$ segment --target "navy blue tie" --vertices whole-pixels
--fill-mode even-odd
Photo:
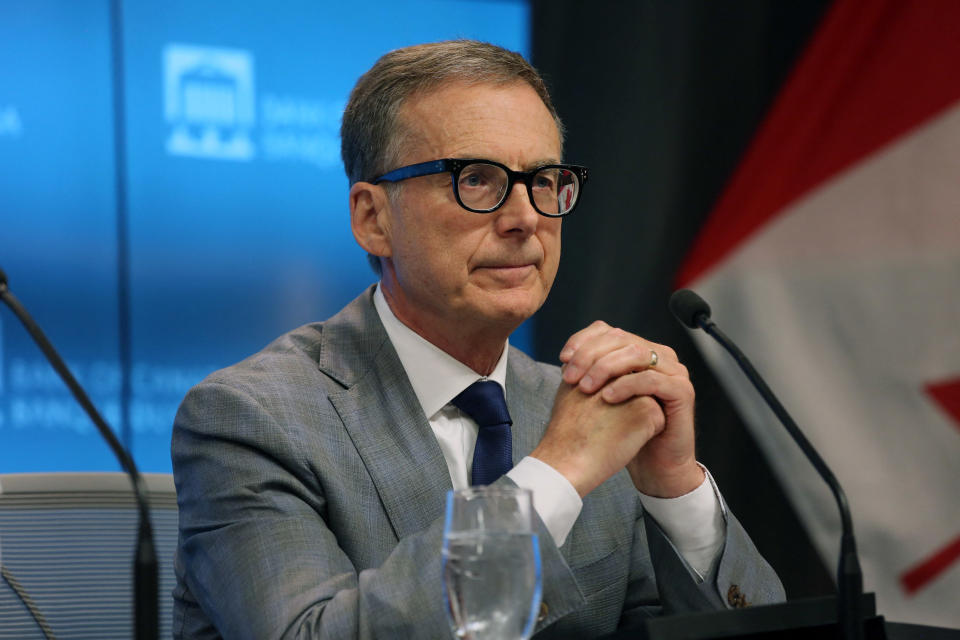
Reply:
[[[468,387],[450,402],[467,414],[478,424],[479,428],[473,459],[471,485],[490,485],[512,468],[511,420],[508,412],[502,387],[492,380],[479,380]]]

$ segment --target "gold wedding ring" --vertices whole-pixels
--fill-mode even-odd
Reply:
[[[659,361],[659,357],[656,351],[650,349],[650,361],[647,368],[655,368]]]

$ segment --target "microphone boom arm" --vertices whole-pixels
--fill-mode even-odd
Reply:
[[[7,304],[23,325],[94,424],[130,478],[138,508],[139,524],[134,563],[134,611],[135,637],[139,640],[157,640],[159,617],[158,606],[158,572],[156,552],[145,486],[142,478],[132,458],[117,438],[113,431],[102,417],[46,336],[19,301],[9,290],[5,273],[0,269],[0,299]]]
[[[842,637],[848,640],[861,640],[863,636],[863,618],[861,614],[862,573],[857,553],[852,520],[846,495],[835,476],[743,352],[717,326],[710,318],[710,307],[692,291],[681,290],[674,293],[671,299],[671,309],[681,322],[691,328],[701,328],[721,345],[732,357],[774,413],[829,487],[834,496],[840,513],[842,530],[840,555],[837,572],[838,590],[838,621]]]

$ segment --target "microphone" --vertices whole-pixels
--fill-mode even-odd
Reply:
[[[711,313],[708,303],[697,294],[691,290],[687,289],[682,289],[674,292],[671,296],[668,304],[671,311],[676,318],[683,324],[689,328],[696,329],[700,326],[698,321],[702,318],[705,322],[709,320]]]
[[[838,619],[843,636],[848,640],[861,640],[863,636],[863,618],[861,614],[862,574],[857,553],[852,520],[846,496],[835,476],[742,351],[712,322],[710,306],[697,294],[688,288],[674,291],[669,301],[669,307],[674,316],[683,324],[692,329],[701,328],[730,353],[764,400],[770,407],[833,493],[840,513],[842,528],[841,547],[837,573],[838,589]]]
[[[132,458],[116,437],[45,335],[23,306],[9,290],[6,273],[0,267],[0,297],[18,318],[94,424],[115,455],[121,466],[130,478],[138,507],[139,523],[138,535],[134,561],[134,587],[135,597],[134,618],[137,640],[156,640],[158,636],[159,615],[158,606],[158,574],[156,553],[146,493],[141,476]]]

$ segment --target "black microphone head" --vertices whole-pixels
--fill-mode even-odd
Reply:
[[[7,277],[5,273],[1,267],[0,270],[0,287],[5,287],[7,284]]]
[[[669,307],[674,316],[683,324],[691,329],[695,329],[699,328],[698,319],[702,314],[704,320],[709,320],[711,313],[709,305],[697,294],[693,291],[688,289],[681,289],[674,292],[671,296],[669,302]]]

